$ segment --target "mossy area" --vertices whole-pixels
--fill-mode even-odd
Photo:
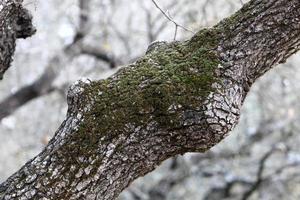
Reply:
[[[182,125],[182,111],[200,109],[204,100],[213,89],[211,87],[212,83],[217,81],[214,72],[219,63],[215,50],[218,43],[218,38],[213,29],[206,29],[196,34],[191,40],[180,42],[173,42],[158,48],[141,58],[135,63],[128,66],[122,69],[115,75],[109,79],[93,82],[85,86],[84,91],[84,95],[87,102],[83,102],[82,106],[92,103],[92,107],[89,112],[84,113],[84,121],[80,126],[77,132],[73,137],[80,140],[80,150],[95,149],[90,147],[98,144],[101,138],[105,140],[109,140],[122,133],[131,133],[130,127],[145,126],[151,121],[156,121],[161,128],[170,129],[178,127]]]
[[[230,16],[222,20],[212,28],[214,29],[222,35],[223,40],[230,38],[239,33],[239,31],[235,31],[241,24],[245,23],[249,24],[257,19],[257,15],[253,12],[255,9],[255,7],[259,7],[259,4],[261,4],[260,7],[264,7],[264,3],[265,4],[269,2],[260,1],[256,3],[252,2],[254,1],[250,1],[246,3],[245,3],[242,8],[237,11]],[[245,25],[241,27],[247,27]]]

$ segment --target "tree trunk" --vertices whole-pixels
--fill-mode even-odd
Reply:
[[[115,199],[132,181],[152,171],[163,161],[175,155],[190,152],[204,152],[221,141],[238,122],[241,106],[250,87],[255,80],[275,65],[284,61],[299,49],[300,29],[300,0],[251,0],[238,12],[209,29],[201,30],[190,39],[184,42],[161,43],[151,47],[147,54],[134,63],[124,68],[107,80],[95,81],[79,81],[70,88],[68,95],[68,110],[67,117],[45,149],[0,186],[0,199],[95,199],[108,200]]]

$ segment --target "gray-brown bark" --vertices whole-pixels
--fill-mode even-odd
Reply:
[[[68,96],[68,116],[43,152],[25,165],[0,186],[0,199],[114,199],[135,179],[150,172],[165,159],[188,152],[204,152],[222,140],[238,122],[240,109],[251,84],[260,76],[273,66],[284,61],[299,49],[300,17],[300,2],[296,0],[252,0],[233,16],[224,20],[212,28],[199,31],[190,40],[161,45],[154,47],[135,63],[121,70],[114,76],[106,80],[92,82],[88,81],[79,81],[71,87]]]

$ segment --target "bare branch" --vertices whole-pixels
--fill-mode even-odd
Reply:
[[[151,0],[153,3],[166,18],[175,25],[174,41],[175,40],[176,40],[178,30],[178,26],[179,27],[188,32],[190,32],[194,34],[195,34],[194,32],[177,23],[170,15],[171,14],[167,14],[158,4],[155,0]]]

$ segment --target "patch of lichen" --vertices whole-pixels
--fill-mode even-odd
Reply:
[[[81,150],[86,151],[91,150],[94,145],[98,145],[99,141],[108,140],[112,139],[120,134],[128,134],[133,131],[129,127],[144,127],[151,121],[156,121],[160,128],[172,129],[181,126],[183,116],[182,115],[182,110],[195,110],[200,109],[204,100],[212,90],[211,84],[217,81],[214,72],[219,63],[218,58],[214,50],[218,42],[216,34],[209,30],[204,30],[196,35],[189,41],[171,43],[156,50],[146,55],[133,64],[121,70],[114,76],[106,80],[97,81],[89,84],[84,88],[84,96],[89,97],[87,102],[85,102],[81,105],[92,104],[92,108],[84,114],[84,120],[73,137],[80,140],[80,146]]]

